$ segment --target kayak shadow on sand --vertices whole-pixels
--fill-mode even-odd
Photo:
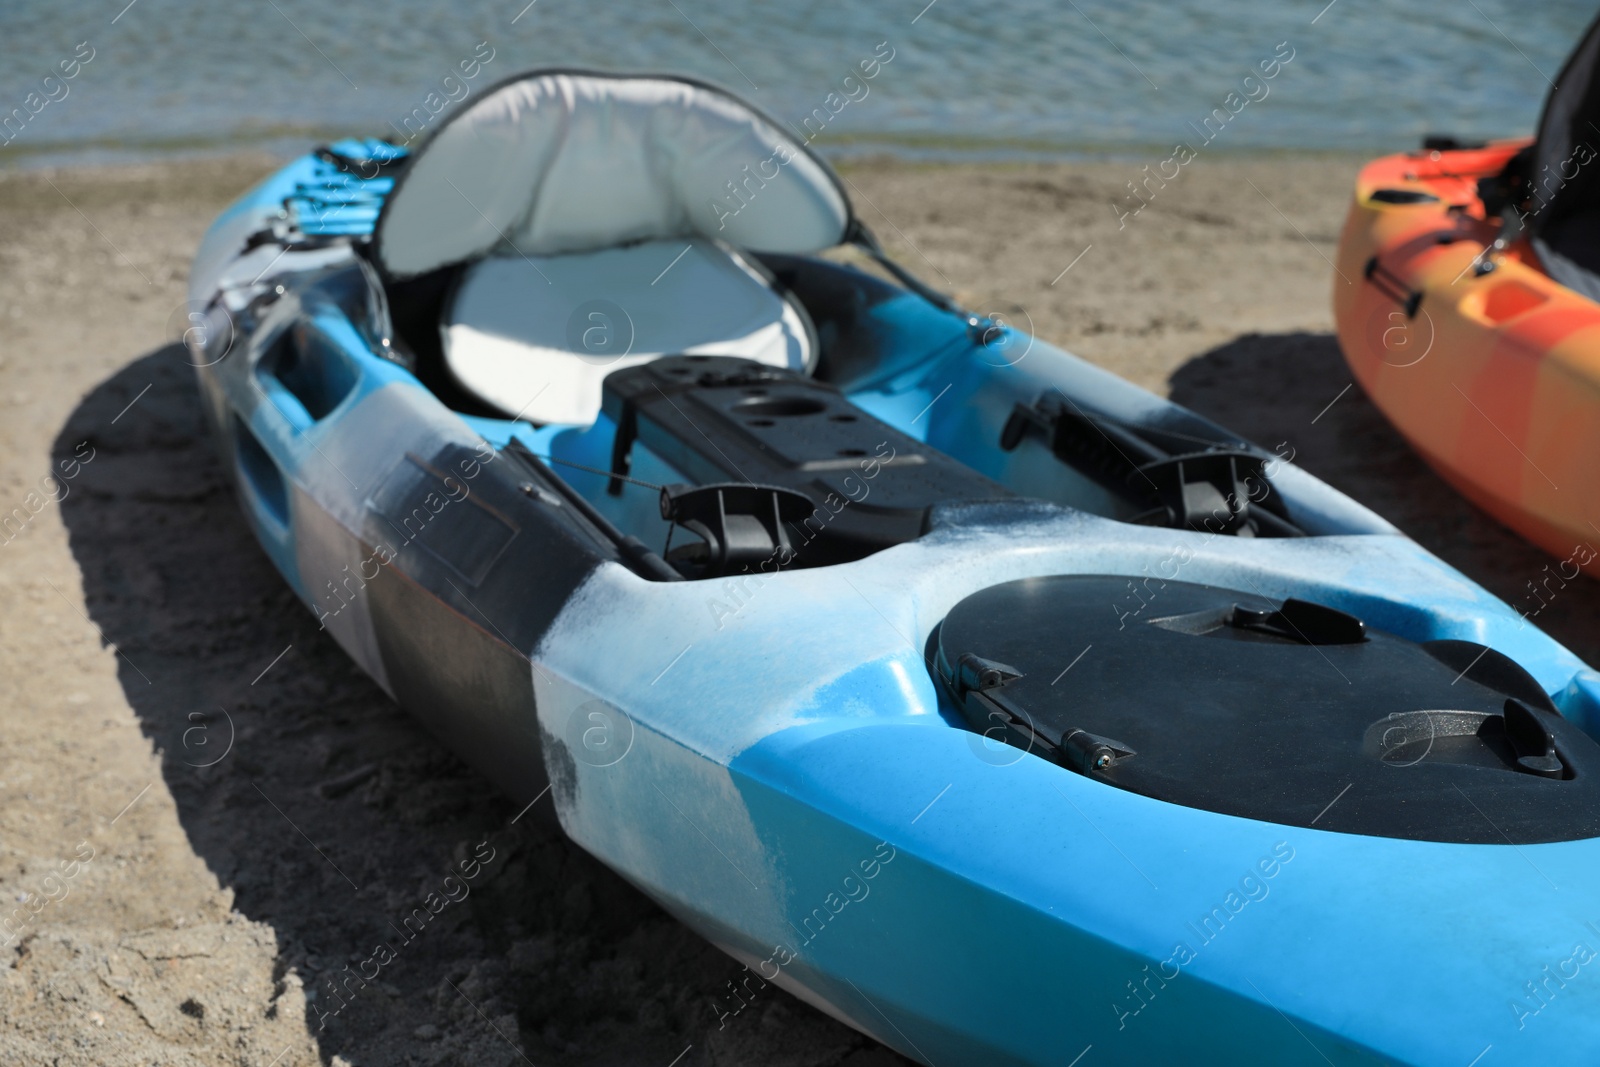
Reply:
[[[1170,378],[1170,398],[1300,466],[1383,516],[1419,543],[1497,595],[1590,663],[1600,663],[1600,585],[1582,577],[1558,589],[1559,579],[1550,584],[1542,602],[1527,587],[1556,573],[1555,560],[1468,503],[1419,458],[1355,384],[1333,334],[1299,332],[1273,335],[1248,334],[1193,358],[1176,370]]]
[[[246,917],[273,926],[279,947],[275,979],[296,972],[309,993],[383,942],[399,957],[319,1031],[327,994],[304,1013],[326,1063],[341,1052],[362,1064],[403,1063],[419,1052],[467,1063],[518,1062],[517,1049],[540,1063],[666,1063],[694,1044],[681,1065],[737,1061],[898,1063],[900,1058],[773,988],[762,991],[746,1016],[719,1030],[716,1006],[740,968],[566,839],[556,827],[548,798],[513,824],[518,809],[423,731],[347,658],[273,569],[245,523],[205,425],[188,353],[176,344],[146,354],[95,388],[73,412],[54,443],[54,455],[69,456],[86,440],[95,449],[60,505],[92,620],[118,652],[119,681],[146,734],[161,753],[162,773],[190,842]],[[419,934],[401,925],[460,863],[489,853],[466,898],[450,904]]]

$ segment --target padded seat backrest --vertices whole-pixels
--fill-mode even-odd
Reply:
[[[623,77],[592,73],[535,73],[496,88],[441,127],[413,159],[382,210],[375,237],[378,260],[391,277],[403,278],[491,254],[533,256],[592,251],[639,241],[703,236],[749,250],[804,254],[841,243],[853,218],[847,201],[829,168],[769,120],[721,89],[672,77]]]

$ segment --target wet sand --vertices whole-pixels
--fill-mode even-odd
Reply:
[[[0,1060],[10,1064],[635,1064],[887,1067],[900,1057],[770,987],[719,1023],[737,967],[531,814],[513,823],[517,809],[429,739],[322,635],[247,533],[201,425],[190,369],[174,346],[189,258],[209,219],[274,163],[244,156],[208,162],[0,175],[0,514],[23,509],[21,531],[0,536],[0,909],[13,931],[0,972]],[[1273,447],[1287,441],[1305,467],[1365,502],[1514,605],[1549,560],[1462,502],[1413,456],[1354,387],[1331,336],[1332,255],[1357,160],[1215,157],[1198,159],[1139,215],[1120,220],[1113,208],[1138,165],[925,166],[870,161],[845,168],[861,214],[902,262],[935,284]],[[459,859],[491,853],[466,900],[450,906],[345,1006],[307,997],[317,978],[367,958]],[[1536,620],[1586,658],[1600,660],[1600,594],[1586,582],[1564,589]],[[51,470],[74,471],[59,502],[38,491]]]

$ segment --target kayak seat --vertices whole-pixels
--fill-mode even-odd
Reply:
[[[1547,273],[1560,284],[1592,300],[1600,301],[1600,209],[1591,209],[1573,214],[1550,225],[1533,238],[1533,244]]]
[[[759,254],[811,255],[847,240],[856,224],[841,185],[824,164],[776,122],[711,85],[666,76],[625,77],[590,71],[556,71],[520,79],[491,90],[442,125],[399,177],[373,229],[372,259],[390,287],[448,269],[457,279],[436,320],[445,372],[461,390],[496,413],[542,423],[588,425],[599,416],[602,379],[612,371],[671,353],[726,354],[809,374],[816,360],[814,332],[805,311],[754,257]]]
[[[803,306],[780,288],[754,258],[704,237],[653,240],[588,252],[540,256],[497,254],[467,265],[444,309],[441,337],[445,366],[460,388],[506,416],[541,424],[591,425],[601,410],[603,380],[608,374],[674,353],[737,356],[773,367],[809,374],[816,361],[815,333]]]

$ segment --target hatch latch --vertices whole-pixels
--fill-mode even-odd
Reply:
[[[1366,627],[1359,618],[1339,610],[1313,602],[1291,598],[1285,600],[1281,608],[1273,611],[1259,611],[1235,605],[1227,620],[1228,625],[1236,628],[1261,632],[1309,645],[1335,645],[1360,643],[1366,639]]]
[[[1527,705],[1515,698],[1507,698],[1504,708],[1504,726],[1506,739],[1512,748],[1518,769],[1543,777],[1559,779],[1566,777],[1566,768],[1557,751],[1553,734]]]
[[[1120,760],[1137,754],[1125,744],[1074,727],[1063,735],[1059,751],[1061,762],[1085,775],[1105,771]]]
[[[958,696],[963,697],[969,692],[975,691],[980,692],[998,688],[1022,677],[1022,673],[1014,667],[984,658],[971,653],[961,655],[953,684]]]

